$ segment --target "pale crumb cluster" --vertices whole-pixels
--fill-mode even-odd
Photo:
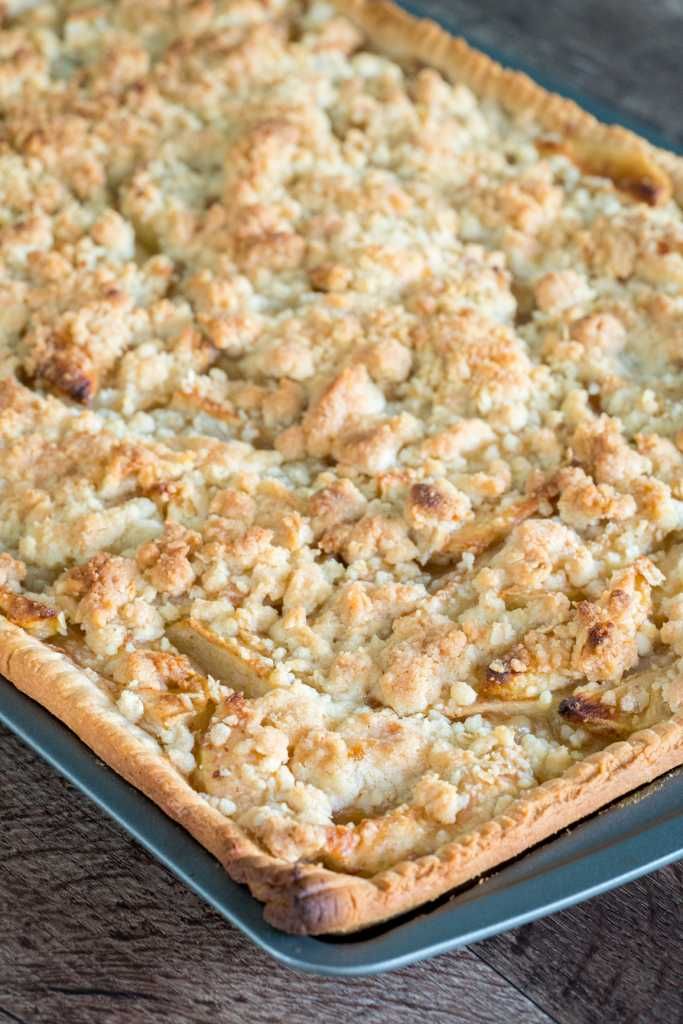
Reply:
[[[504,811],[515,798],[611,742],[683,709],[683,219],[674,200],[650,204],[555,146],[536,125],[430,70],[404,67],[372,50],[358,29],[329,3],[298,0],[106,0],[8,3],[0,11],[0,612],[84,666],[126,721],[147,731],[193,786],[274,855],[366,875],[435,849]]]

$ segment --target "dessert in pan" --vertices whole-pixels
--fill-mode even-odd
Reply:
[[[267,920],[286,930],[315,934],[353,931],[431,900],[683,761],[683,163],[622,129],[605,127],[576,107],[389,3],[220,0],[167,4],[122,0],[89,6],[70,2],[5,5],[0,76],[0,435],[0,669],[192,833],[265,903]]]

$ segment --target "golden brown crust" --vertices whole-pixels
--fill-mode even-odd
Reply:
[[[389,0],[334,0],[337,7],[367,33],[376,44],[399,60],[418,61],[436,68],[453,80],[466,84],[479,96],[496,100],[509,112],[540,123],[547,131],[558,134],[565,152],[585,168],[613,179],[616,184],[650,205],[660,205],[673,195],[679,203],[683,203],[683,158],[654,146],[631,131],[618,125],[606,125],[572,101],[544,89],[524,73],[507,69],[428,19],[417,19]]]
[[[511,804],[505,813],[431,855],[404,862],[369,879],[333,872],[314,865],[291,863],[264,854],[241,829],[203,800],[159,753],[155,742],[113,710],[96,686],[65,657],[0,617],[0,672],[63,721],[108,764],[151,799],[217,857],[235,881],[246,883],[255,896],[265,902],[265,917],[275,926],[295,934],[347,933],[390,918],[429,901],[513,857],[570,824],[683,762],[683,715],[641,731],[574,765],[560,778],[544,783]]]
[[[0,671],[20,690],[36,700],[67,725],[101,758],[128,781],[159,805],[166,813],[185,828],[226,867],[236,880],[247,883],[258,899],[269,900],[273,886],[279,886],[293,873],[297,885],[303,877],[320,874],[313,868],[298,869],[267,856],[235,825],[192,789],[159,751],[158,744],[146,733],[127,722],[86,674],[61,653],[46,646],[0,616]]]
[[[456,841],[439,843],[437,850],[364,877],[298,860],[267,854],[238,826],[186,782],[154,738],[120,714],[83,669],[26,632],[56,618],[30,599],[8,590],[1,608],[12,622],[0,616],[0,671],[74,730],[103,759],[180,823],[265,904],[268,921],[290,932],[314,934],[350,932],[419,906],[514,856],[562,828],[683,761],[683,716],[640,730],[573,765],[560,776],[528,790],[483,824],[475,824]],[[416,20],[386,0],[339,0],[338,6],[380,47],[404,62],[423,62],[498,103],[520,120],[535,120],[551,135],[537,146],[565,154],[584,172],[610,178],[617,188],[650,207],[683,200],[683,161],[650,145],[625,129],[603,125],[571,102],[546,92],[521,73],[507,71],[430,22]],[[309,407],[301,424],[281,433],[276,448],[288,458],[330,458],[380,476],[399,439],[414,439],[415,422],[410,415],[355,423],[383,412],[383,396],[375,383],[399,383],[410,370],[410,353],[399,341],[389,352],[378,342],[351,368],[343,369]],[[142,578],[173,598],[193,583],[191,559],[198,537],[175,526],[139,549],[136,561],[100,553],[64,577],[60,593],[104,653],[110,620],[120,605],[132,606]],[[537,490],[470,524],[468,500],[454,488],[442,492],[423,482],[410,488],[409,520],[418,532],[433,522],[466,520],[437,547],[436,562],[485,551],[535,512],[555,492],[542,480]],[[343,478],[312,495],[310,510],[322,550],[340,552],[350,561],[378,549],[389,564],[416,551],[394,519],[364,513],[365,497]],[[624,474],[620,439],[602,423],[586,440],[577,429],[574,445],[581,462],[595,463],[596,492],[563,490],[560,507],[565,519],[618,518],[633,511],[614,497],[612,485]],[[118,357],[116,349],[102,366],[73,351],[68,335],[33,336],[22,368],[35,383],[85,404],[97,393],[99,371]],[[293,346],[278,353],[289,390],[267,396],[263,388],[246,388],[231,400],[185,389],[174,393],[173,408],[196,408],[218,420],[240,422],[235,409],[261,403],[274,422],[289,423],[288,408],[299,409],[298,382],[309,374],[306,348]],[[250,277],[263,266],[276,270],[297,269],[305,257],[302,237],[259,220],[262,210],[252,205],[249,221],[236,230],[235,262]],[[269,666],[231,641],[214,650],[212,632],[182,621],[167,635],[201,663],[221,657],[227,677],[258,693],[266,689]],[[237,352],[259,327],[223,315],[218,285],[198,273],[191,289],[214,347]],[[246,496],[225,490],[212,510],[221,513],[212,541],[239,570],[251,551],[269,546],[272,531],[253,524],[235,549],[230,523],[248,516]],[[395,686],[421,683],[420,670],[437,650],[443,660],[460,652],[465,634],[435,630],[413,663],[404,666],[404,648],[397,643],[395,654],[403,675],[389,663],[379,685],[390,707],[396,704]],[[486,359],[473,316],[458,315],[457,329],[471,333],[472,369],[493,386],[521,363],[517,348],[503,331],[500,337],[501,370],[493,356]],[[265,122],[246,132],[243,149],[268,165],[273,150],[297,144],[298,132],[289,122]],[[589,730],[619,716],[590,692],[562,701],[559,714]],[[159,477],[137,464],[135,454],[111,456],[117,471],[128,458],[144,492],[165,501],[183,492],[180,479]],[[344,294],[354,275],[348,266],[325,263],[309,267],[311,287],[334,297]],[[548,274],[536,284],[539,309],[551,314],[564,290],[580,288],[579,275]],[[587,623],[587,659],[604,662],[610,651],[607,626],[594,616]],[[609,312],[596,324],[577,323],[574,344],[599,347],[609,325]],[[201,368],[214,357],[190,330],[176,351]],[[350,26],[329,30],[327,44],[353,49],[357,41]],[[283,543],[296,545],[298,510],[282,521]],[[358,587],[347,599],[349,621],[365,599]],[[491,663],[491,696],[503,697],[499,670]],[[485,475],[481,474],[482,497],[498,497]],[[310,580],[303,568],[293,592],[306,591]],[[444,433],[424,441],[435,448],[449,440]],[[657,512],[658,493],[641,494]],[[87,546],[75,549],[79,560],[91,554]],[[573,633],[560,651],[574,649]],[[600,666],[596,678],[611,678]],[[452,717],[463,714],[458,699]],[[491,332],[488,320],[479,333]]]
[[[681,763],[683,759],[683,717],[635,734],[627,741],[614,744],[571,768],[562,778],[549,781],[513,803],[507,812],[456,842],[443,847],[435,854],[404,863],[371,879],[372,889],[357,879],[345,886],[340,879],[333,889],[314,876],[295,881],[268,904],[266,914],[270,922],[286,930],[298,930],[302,921],[310,933],[348,932],[391,917],[421,905],[507,861],[570,824]],[[324,927],[333,920],[337,922],[333,927]]]

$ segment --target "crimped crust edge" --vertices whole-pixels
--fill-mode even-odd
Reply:
[[[433,854],[399,864],[368,879],[331,871],[317,865],[292,863],[265,854],[238,826],[217,811],[186,783],[144,731],[130,724],[115,710],[88,676],[65,657],[0,616],[0,672],[71,728],[100,758],[158,805],[218,859],[235,881],[246,883],[254,896],[265,902],[265,919],[280,929],[297,934],[349,933],[413,909],[501,864],[568,825],[683,762],[683,715],[636,733],[575,764],[561,777],[542,784],[516,800],[504,814]]]
[[[416,908],[515,856],[572,823],[683,762],[683,715],[636,733],[573,765],[561,777],[542,784],[516,800],[503,814],[433,854],[399,864],[369,879],[338,873],[312,864],[289,863],[266,854],[235,824],[216,810],[185,782],[148,735],[122,718],[89,677],[68,659],[0,616],[0,671],[22,691],[40,703],[74,731],[106,763],[156,803],[215,856],[236,881],[246,883],[253,894],[265,903],[265,918],[276,927],[297,934],[348,933]],[[398,59],[423,61],[473,89],[480,96],[496,99],[511,113],[537,120],[548,132],[643,158],[669,177],[673,197],[683,205],[683,158],[655,147],[626,128],[605,125],[570,100],[548,92],[523,73],[508,70],[429,20],[417,19],[387,0],[335,0],[336,7],[364,30],[372,40]]]
[[[422,62],[440,71],[453,81],[464,83],[480,97],[494,100],[510,113],[539,122],[546,131],[624,156],[628,154],[644,162],[650,162],[669,179],[671,193],[679,205],[683,204],[683,157],[658,147],[623,126],[605,124],[571,100],[546,90],[525,73],[507,68],[428,18],[417,18],[390,0],[332,0],[336,7],[366,33],[370,40],[399,60]]]

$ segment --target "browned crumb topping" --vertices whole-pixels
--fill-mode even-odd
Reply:
[[[666,180],[638,150],[598,151],[578,139],[561,143],[430,69],[407,69],[368,48],[362,34],[329,3],[276,0],[50,2],[34,5],[9,0],[0,43],[0,612],[91,668],[126,720],[146,730],[195,788],[275,855],[366,874],[434,849],[503,811],[514,798],[619,737],[683,708],[683,220]]]

